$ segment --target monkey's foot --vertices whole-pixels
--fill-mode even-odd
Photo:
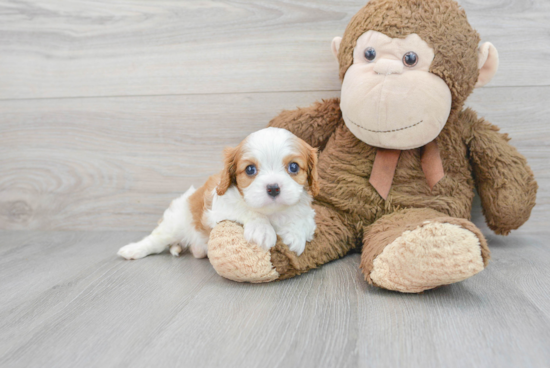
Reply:
[[[370,235],[363,251],[361,267],[369,283],[385,289],[409,293],[416,293],[465,280],[483,270],[489,257],[489,253],[485,240],[478,229],[470,221],[446,217],[427,220],[409,230],[405,230],[396,237],[388,236],[391,231],[379,232]],[[378,247],[378,252],[371,251]]]
[[[234,281],[241,282],[261,283],[273,281],[278,279],[279,275],[273,266],[271,260],[271,253],[254,244],[250,244],[245,240],[243,227],[233,222],[225,221],[218,224],[211,232],[208,247],[208,256],[211,263],[218,274],[223,277]]]

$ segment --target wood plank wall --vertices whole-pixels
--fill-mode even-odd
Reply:
[[[338,66],[330,51],[330,39],[342,34],[350,18],[366,0],[281,0],[113,1],[0,0],[0,230],[150,230],[172,198],[193,185],[200,185],[207,176],[220,168],[222,148],[236,144],[249,133],[265,126],[279,111],[312,104],[317,99],[339,96]],[[485,41],[492,41],[500,51],[501,69],[491,84],[473,94],[467,104],[511,135],[513,142],[528,158],[540,184],[538,206],[522,231],[545,231],[550,219],[550,74],[547,69],[550,58],[550,2],[546,0],[462,0],[470,20]]]

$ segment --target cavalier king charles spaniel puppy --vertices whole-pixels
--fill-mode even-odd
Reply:
[[[207,257],[207,246],[211,230],[218,223],[225,220],[234,221],[243,225],[246,240],[268,250],[276,244],[277,234],[288,247],[299,255],[304,251],[307,241],[311,241],[316,227],[314,219],[315,213],[311,206],[312,198],[318,194],[319,188],[317,177],[317,151],[305,142],[286,130],[270,127],[253,133],[236,147],[226,149],[224,167],[220,174],[210,177],[199,190],[192,187],[180,197],[173,201],[156,228],[152,233],[139,242],[126,245],[119,250],[118,255],[127,259],[138,259],[151,254],[160,253],[169,247],[172,254],[176,256],[189,247],[193,255],[198,258]]]

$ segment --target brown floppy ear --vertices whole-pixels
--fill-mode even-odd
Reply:
[[[232,184],[236,181],[236,161],[236,155],[238,148],[226,148],[224,151],[224,167],[221,173],[220,181],[216,189],[217,194],[220,196],[224,195]]]
[[[318,195],[320,190],[318,179],[318,172],[317,168],[318,162],[318,152],[317,148],[309,147],[308,156],[308,184],[311,191],[312,196],[314,197]]]

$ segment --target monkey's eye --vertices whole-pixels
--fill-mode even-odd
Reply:
[[[418,56],[416,53],[412,52],[407,52],[403,57],[403,61],[404,65],[410,67],[414,67],[418,62],[419,57]]]
[[[376,56],[376,52],[374,48],[370,47],[368,47],[364,52],[365,57],[368,61],[372,61],[374,60]]]
[[[245,171],[248,176],[252,176],[256,174],[257,173],[257,169],[255,165],[250,165],[246,167]]]
[[[293,174],[294,174],[298,173],[299,169],[300,169],[298,164],[294,162],[291,162],[288,167],[288,171]]]

